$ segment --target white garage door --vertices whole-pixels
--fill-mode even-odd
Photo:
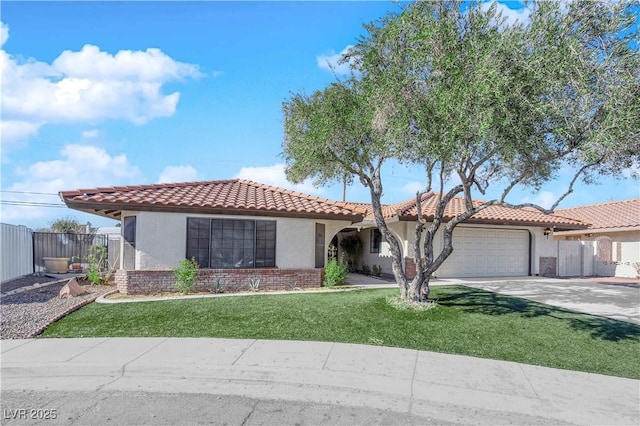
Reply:
[[[453,239],[454,251],[437,272],[437,277],[487,277],[510,276],[524,276],[529,274],[529,231],[482,228],[463,228],[459,227],[454,230]]]

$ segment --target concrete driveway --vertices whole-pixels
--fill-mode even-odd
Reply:
[[[625,285],[600,283],[586,279],[548,279],[536,277],[519,278],[475,279],[446,279],[436,280],[441,284],[460,284],[475,288],[527,299],[572,310],[629,322],[640,324],[640,285],[629,284]]]
[[[557,279],[537,277],[522,277],[501,278],[453,279],[437,279],[430,281],[432,286],[461,284],[466,286],[531,300],[563,308],[619,320],[640,324],[640,283],[630,281],[626,283],[613,280],[577,279]],[[346,283],[363,288],[393,288],[398,287],[392,279],[383,279],[350,273],[347,278]]]

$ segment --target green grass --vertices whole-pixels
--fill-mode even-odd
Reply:
[[[466,355],[640,379],[640,325],[574,312],[526,300],[460,286],[433,287],[432,295],[438,302],[438,308],[421,312],[395,310],[386,301],[387,297],[397,294],[397,290],[373,290],[245,297],[233,297],[116,304],[91,304],[54,323],[43,333],[43,337],[139,337],[154,336],[177,337],[212,337],[329,341],[382,345]]]

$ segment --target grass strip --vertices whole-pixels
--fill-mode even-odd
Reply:
[[[439,305],[427,311],[399,310],[389,305],[387,298],[398,293],[395,289],[367,290],[350,292],[214,298],[119,304],[91,304],[59,320],[43,332],[42,337],[204,337],[324,341],[371,344],[465,355],[640,379],[640,325],[571,311],[527,300],[462,286],[433,287],[432,296]]]

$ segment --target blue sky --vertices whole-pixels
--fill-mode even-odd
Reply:
[[[177,181],[228,179],[238,177],[283,186],[331,199],[341,199],[342,186],[314,188],[309,183],[295,186],[285,181],[281,156],[282,124],[281,104],[294,92],[313,93],[335,79],[327,64],[365,32],[361,26],[399,8],[394,2],[372,2],[43,2],[2,2],[2,63],[1,222],[24,225],[34,228],[47,226],[53,219],[69,215],[83,222],[109,226],[115,222],[51,205],[59,204],[58,190]],[[560,207],[640,197],[638,181],[606,179],[591,187],[578,186]],[[391,203],[410,198],[424,182],[421,171],[391,165],[384,170],[385,202]],[[567,186],[569,171],[560,171],[559,180],[537,192],[514,191],[511,202],[532,201],[547,204]],[[346,191],[350,201],[369,201],[368,191],[356,184]],[[527,10],[503,9],[515,18]]]

